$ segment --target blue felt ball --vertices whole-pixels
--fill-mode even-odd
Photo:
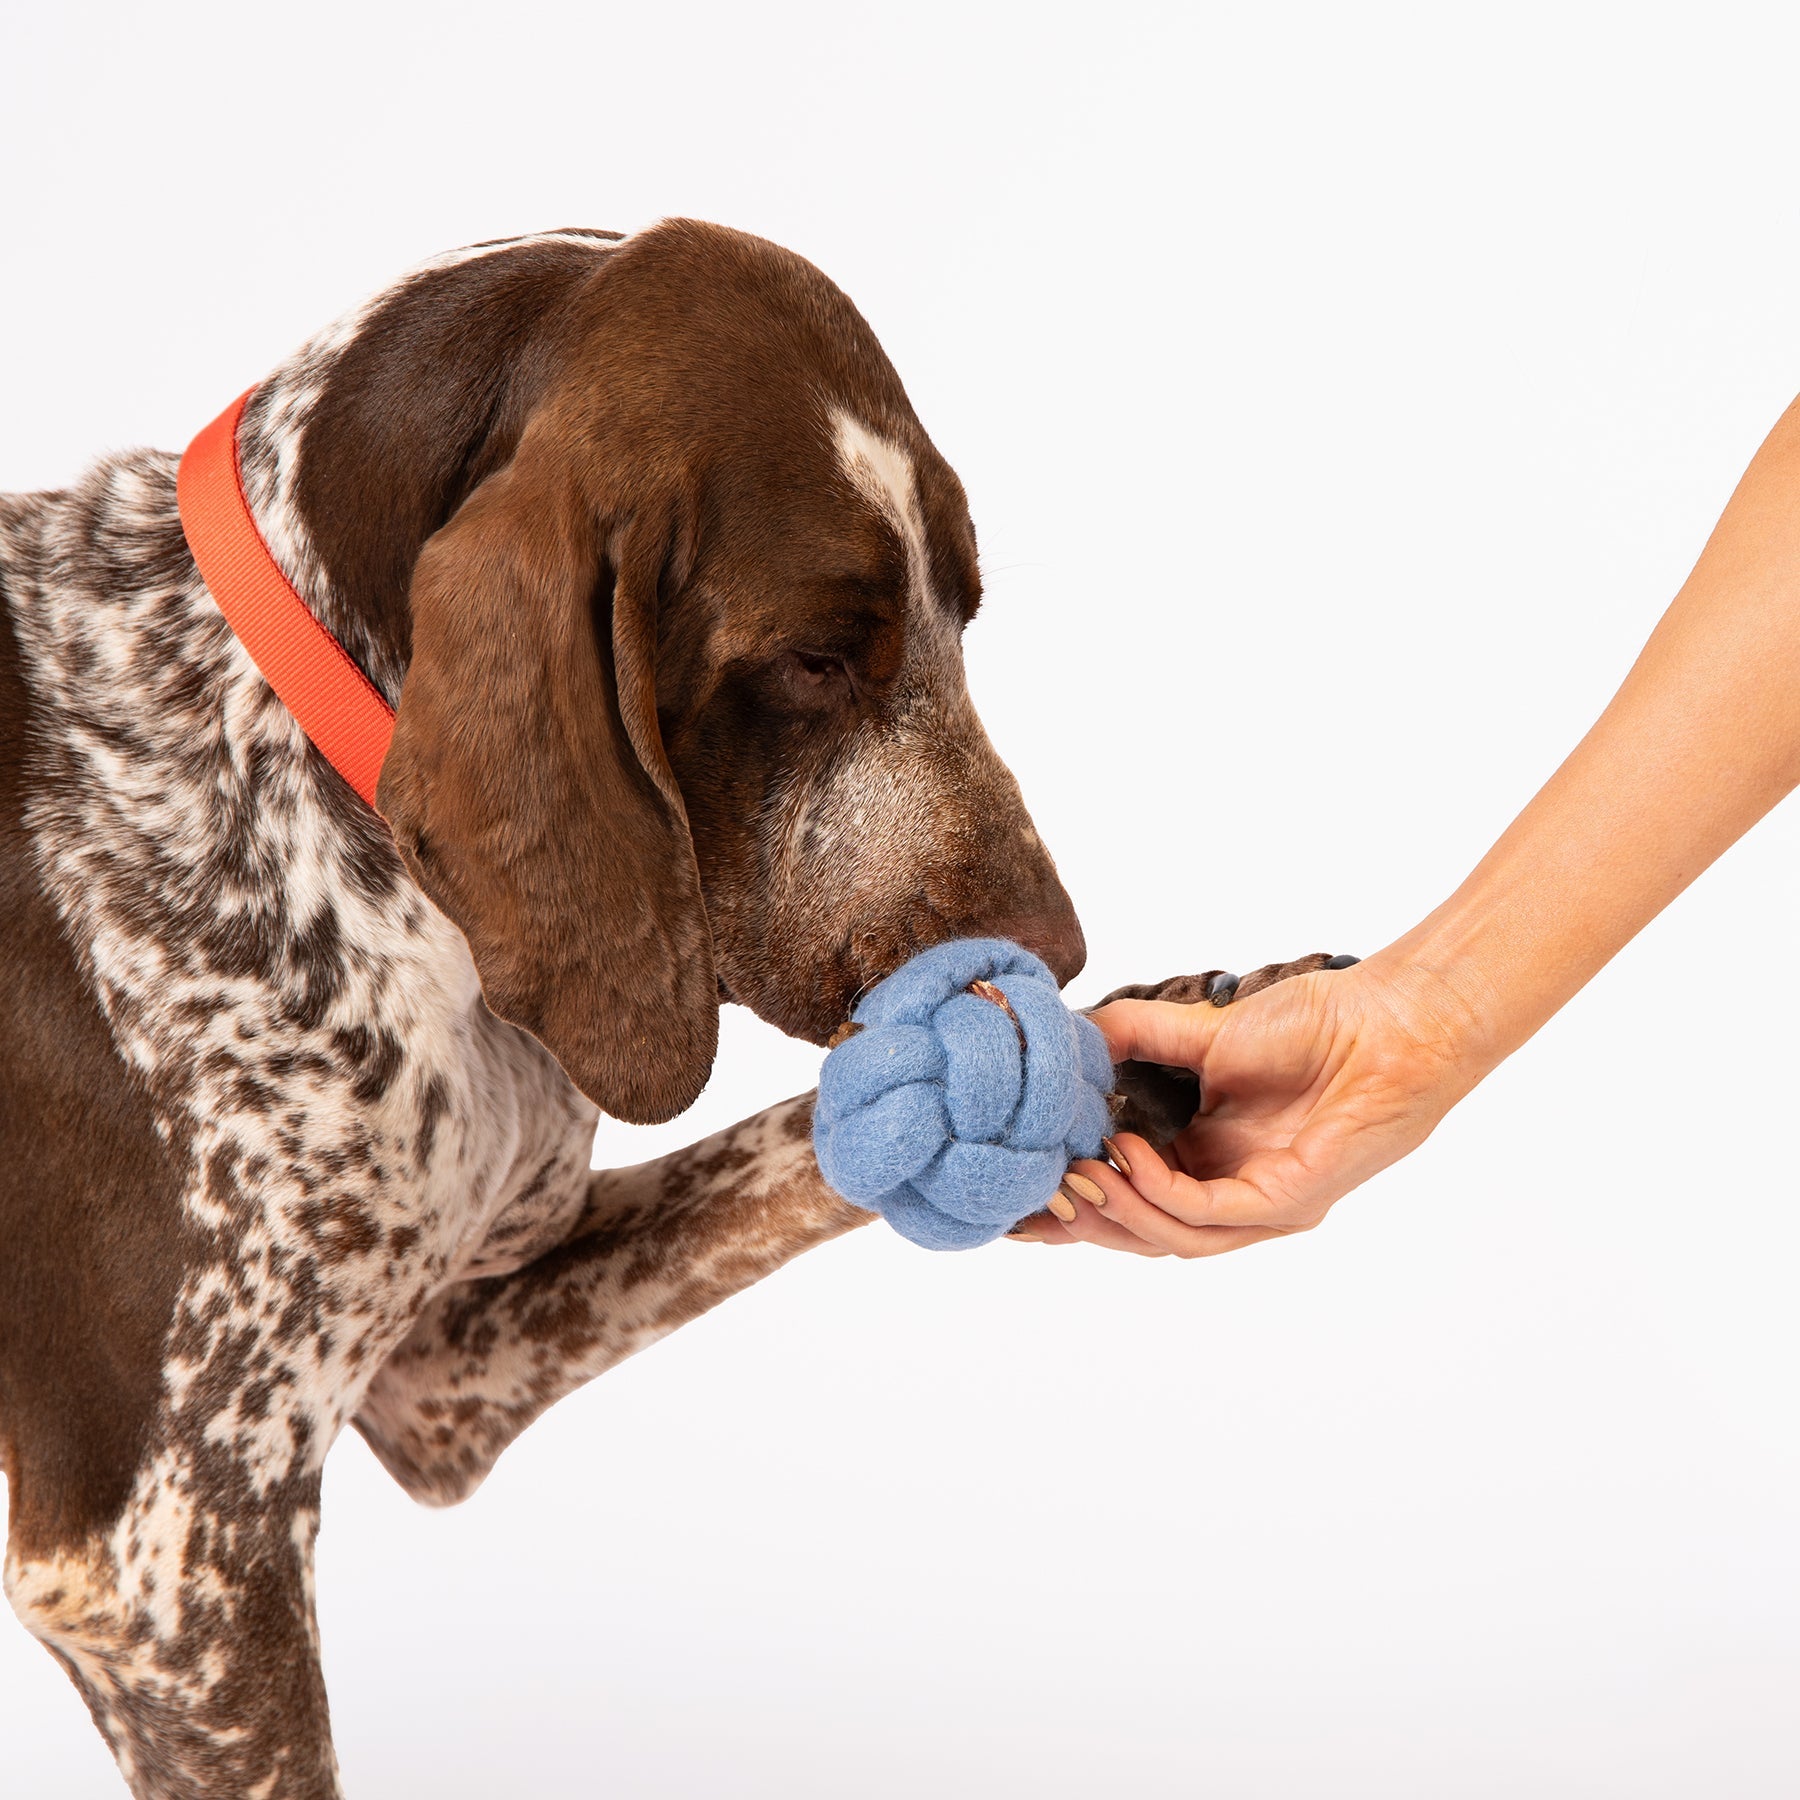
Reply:
[[[963,1249],[989,1242],[1047,1204],[1072,1159],[1097,1156],[1110,1119],[1106,1102],[1114,1071],[1100,1029],[1063,1005],[1054,977],[1040,959],[1006,939],[968,939],[942,943],[914,957],[870,991],[852,1013],[859,1030],[831,1051],[822,1068],[814,1117],[814,1147],[828,1184],[853,1204],[879,1212],[907,1239],[931,1249]],[[1009,1010],[969,990],[973,982],[988,982],[1004,996]]]

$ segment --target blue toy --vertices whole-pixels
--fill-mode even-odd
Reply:
[[[916,956],[872,989],[855,1008],[850,1034],[831,1051],[822,1067],[814,1119],[815,1154],[826,1181],[848,1201],[883,1214],[901,1235],[929,1249],[962,1249],[988,1243],[1048,1203],[1072,1159],[1097,1156],[1110,1119],[1106,1099],[1114,1075],[1103,1035],[1092,1022],[1069,1011],[1043,961],[1006,939],[967,939],[940,944]]]

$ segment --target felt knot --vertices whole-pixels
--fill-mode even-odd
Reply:
[[[967,939],[940,944],[914,957],[866,994],[852,1015],[858,1030],[831,1050],[822,1068],[814,1119],[815,1152],[826,1181],[847,1200],[882,1214],[904,1237],[931,1249],[962,1249],[986,1243],[1045,1206],[1073,1158],[1097,1156],[1109,1119],[1110,1058],[1100,1029],[1064,1006],[1050,970],[1034,955],[1006,939]]]

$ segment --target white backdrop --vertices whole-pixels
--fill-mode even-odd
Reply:
[[[864,308],[973,499],[990,596],[967,641],[974,692],[1084,915],[1092,956],[1078,998],[1128,979],[1385,942],[1445,895],[1580,734],[1683,577],[1744,463],[1800,383],[1800,160],[1791,83],[1798,40],[1760,13],[1425,8],[630,6],[405,6],[8,8],[0,32],[0,163],[5,169],[0,489],[53,485],[106,445],[175,446],[314,328],[421,256],[470,240],[574,222],[623,228],[686,212],[764,232],[818,261]],[[1800,815],[1791,804],[1754,832],[1415,1155],[1305,1238],[1194,1266],[1019,1246],[934,1258],[878,1227],[815,1254],[557,1408],[461,1510],[415,1509],[351,1438],[328,1466],[319,1600],[339,1743],[351,1794],[703,1800],[845,1796],[1787,1796],[1800,1789],[1795,1105]],[[111,1764],[62,1674],[0,1618],[0,1790],[41,1800],[115,1794]],[[818,1056],[734,1012],[710,1090],[679,1127],[603,1130],[597,1157],[632,1161],[811,1084]],[[1149,841],[1160,885],[1134,886],[1113,852]]]

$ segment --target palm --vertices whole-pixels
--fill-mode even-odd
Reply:
[[[1130,1165],[1130,1178],[1100,1164],[1081,1164],[1083,1178],[1105,1195],[1101,1210],[1081,1210],[1059,1235],[1122,1247],[1202,1256],[1315,1226],[1339,1197],[1419,1144],[1458,1095],[1441,1048],[1444,1033],[1432,1019],[1409,1016],[1392,975],[1365,964],[1344,971],[1298,973],[1221,1008],[1141,1000],[1121,1000],[1095,1013],[1116,1055],[1193,1068],[1201,1076],[1202,1110],[1160,1154],[1141,1138],[1122,1133],[1116,1145]]]
[[[1227,1010],[1207,1054],[1201,1110],[1163,1154],[1173,1167],[1198,1180],[1238,1175],[1250,1157],[1289,1146],[1316,1111],[1355,1043],[1332,1015],[1329,978],[1310,976],[1285,982]]]

